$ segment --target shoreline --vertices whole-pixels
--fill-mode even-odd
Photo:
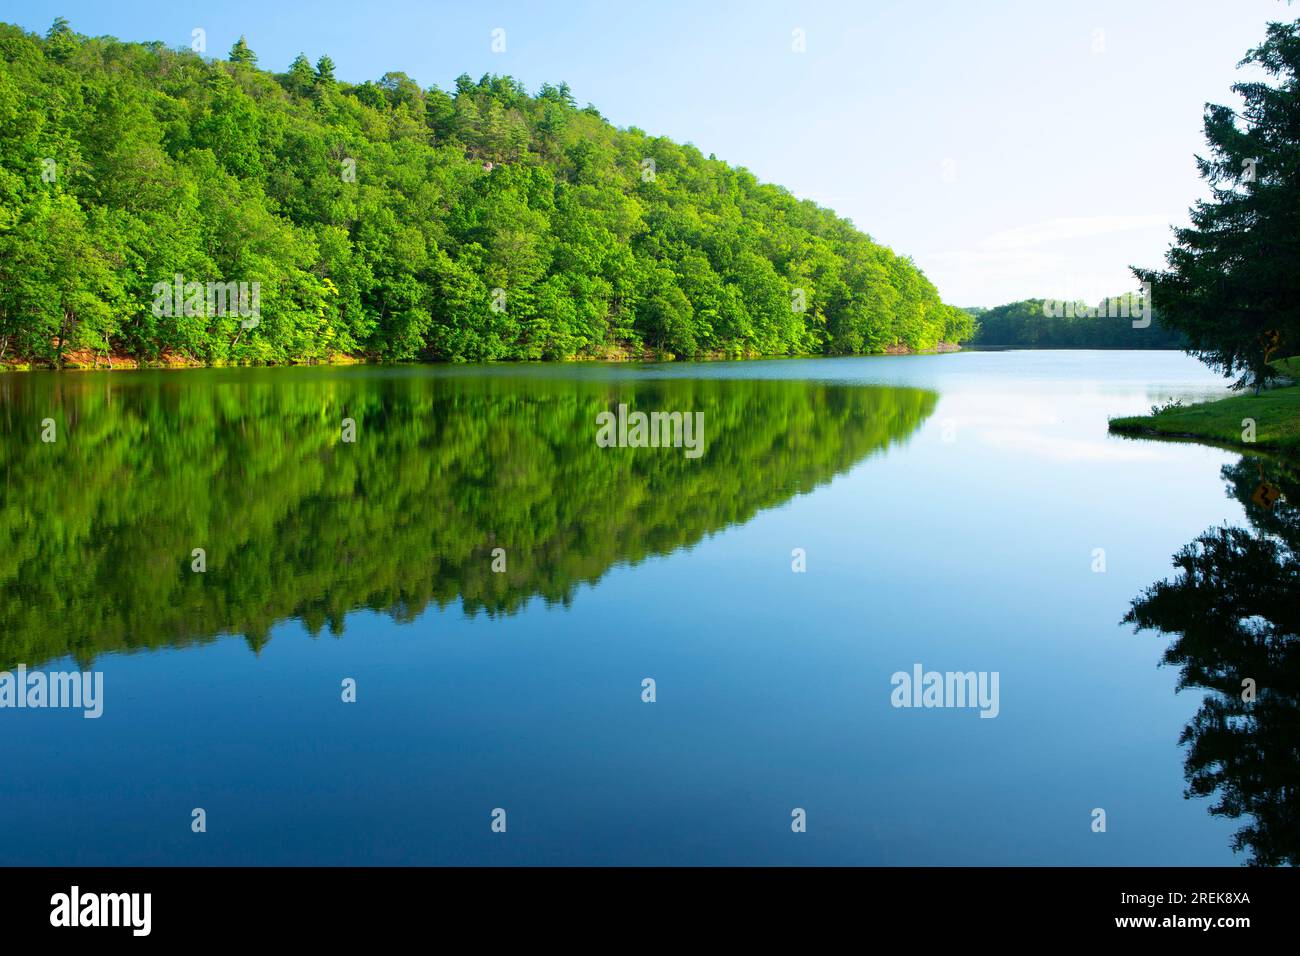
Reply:
[[[672,353],[647,350],[612,349],[601,355],[568,357],[560,359],[502,360],[479,363],[460,363],[443,360],[431,360],[392,362],[367,357],[339,354],[328,358],[286,362],[241,363],[237,362],[202,362],[166,355],[157,361],[145,361],[122,355],[104,356],[77,355],[74,360],[58,366],[35,362],[18,362],[0,365],[0,374],[26,372],[70,372],[209,369],[218,368],[275,368],[407,365],[449,366],[462,364],[525,365],[557,365],[595,363],[659,364],[677,362],[736,362],[787,359],[866,357],[942,354],[964,351],[957,343],[941,343],[930,349],[913,349],[903,346],[893,346],[878,352],[859,353],[743,354],[710,353],[682,358]]]
[[[1167,407],[1146,415],[1116,417],[1109,420],[1108,432],[1126,437],[1176,441],[1193,441],[1245,454],[1270,453],[1292,460],[1300,459],[1300,383],[1263,390],[1259,395],[1240,394],[1205,402]]]

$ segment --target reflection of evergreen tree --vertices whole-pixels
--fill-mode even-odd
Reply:
[[[1248,850],[1251,864],[1271,865],[1300,863],[1300,559],[1300,496],[1296,476],[1280,466],[1245,459],[1223,470],[1232,494],[1245,504],[1251,528],[1211,528],[1177,553],[1173,560],[1180,573],[1174,580],[1155,584],[1136,599],[1124,621],[1175,636],[1163,659],[1181,668],[1180,685],[1211,691],[1180,737],[1188,747],[1185,764],[1189,796],[1218,795],[1211,814],[1252,819],[1234,836],[1234,850]],[[1265,475],[1280,486],[1285,496],[1270,509],[1251,503],[1251,495]],[[1245,700],[1243,681],[1255,681],[1255,700]]]
[[[430,375],[357,369],[346,372],[190,372],[182,383],[163,373],[67,379],[40,375],[7,379],[0,430],[0,479],[6,496],[0,526],[0,668],[73,654],[85,661],[104,651],[175,645],[237,632],[258,650],[280,620],[301,619],[312,633],[341,633],[347,612],[368,607],[408,622],[429,606],[460,602],[467,612],[512,613],[532,596],[565,604],[580,583],[597,581],[614,564],[672,552],[812,488],[912,432],[934,410],[935,394],[912,388],[854,388],[809,382],[670,379],[602,382],[508,375]],[[689,460],[680,449],[598,448],[596,414],[624,402],[644,410],[704,412],[705,454]],[[57,443],[40,443],[37,423],[51,415],[60,423]],[[191,572],[191,550],[206,548],[207,573]],[[507,572],[492,573],[492,548],[506,548]],[[356,443],[340,441],[344,417],[356,420]]]

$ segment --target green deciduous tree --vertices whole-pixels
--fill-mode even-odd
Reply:
[[[378,359],[498,360],[593,356],[809,354],[926,346],[968,333],[917,268],[832,213],[686,145],[609,125],[595,109],[578,110],[567,84],[545,84],[535,97],[510,76],[458,77],[453,90],[424,89],[400,71],[358,84],[339,81],[327,54],[312,68],[302,53],[279,75],[259,70],[244,38],[232,47],[229,64],[154,45],[84,37],[58,22],[44,39],[0,23],[0,250],[0,362],[81,360],[86,349],[150,361],[176,357],[202,363],[322,361],[340,353]],[[258,322],[206,311],[157,314],[153,289],[183,281],[260,287]]]

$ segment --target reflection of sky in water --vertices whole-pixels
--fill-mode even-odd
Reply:
[[[673,554],[614,569],[577,592],[568,608],[533,601],[517,616],[469,619],[457,609],[429,610],[408,626],[371,611],[350,614],[344,637],[310,639],[298,623],[281,624],[257,657],[241,641],[105,659],[107,709],[98,722],[56,714],[1,714],[0,759],[34,772],[0,782],[10,835],[0,859],[14,862],[1176,864],[1240,862],[1227,847],[1232,824],[1209,817],[1204,801],[1184,801],[1179,731],[1199,704],[1199,693],[1174,694],[1176,672],[1157,667],[1164,642],[1118,624],[1137,592],[1170,573],[1170,555],[1210,525],[1241,519],[1241,505],[1226,496],[1218,470],[1236,455],[1194,445],[1133,441],[1106,435],[1106,417],[1143,411],[1155,401],[1213,393],[1219,382],[1190,359],[1173,354],[976,353],[950,356],[665,366],[649,373],[669,377],[796,377],[923,386],[941,393],[935,413],[909,438],[819,487]],[[982,721],[974,710],[895,710],[889,706],[890,675],[920,662],[926,669],[1000,671],[1001,716]],[[619,378],[639,374],[624,366],[491,370],[490,374]],[[488,811],[500,805],[511,814],[507,838],[490,835]],[[190,808],[207,808],[210,833],[196,838],[188,829]],[[358,704],[337,702],[341,677],[358,680]],[[791,808],[808,810],[808,833],[789,832]],[[642,677],[658,681],[658,703],[640,703]],[[1090,832],[1092,807],[1107,809],[1108,833]],[[790,573],[793,547],[807,550],[808,573]],[[1095,548],[1106,549],[1107,573],[1090,571]]]

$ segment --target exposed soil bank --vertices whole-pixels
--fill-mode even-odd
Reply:
[[[188,368],[231,367],[237,363],[205,363],[185,356],[165,354],[154,360],[141,360],[131,356],[84,349],[65,353],[63,365],[58,369],[67,371],[110,370],[148,368]],[[717,352],[682,358],[669,353],[643,348],[637,349],[616,345],[597,355],[545,360],[554,363],[612,362],[721,361],[755,360],[769,358],[847,357],[812,353],[805,355],[767,355]],[[289,365],[327,365],[384,364],[379,360],[363,355],[336,354],[326,358],[274,364]],[[932,349],[918,350],[903,346],[892,346],[879,353],[864,353],[894,355],[947,353],[961,351],[961,345],[954,343],[941,343]],[[55,365],[19,361],[8,364],[0,363],[0,371],[55,370]],[[432,361],[418,364],[448,364]]]

